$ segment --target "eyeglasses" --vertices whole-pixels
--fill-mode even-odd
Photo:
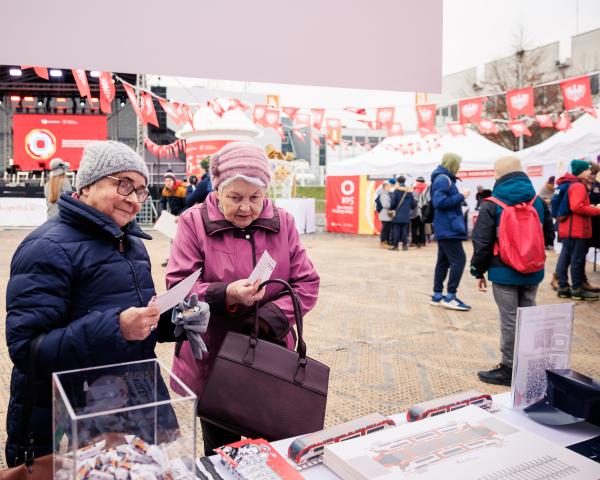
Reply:
[[[149,191],[144,187],[140,188],[136,190],[134,186],[130,181],[107,175],[106,178],[109,178],[118,182],[117,188],[117,192],[121,195],[126,197],[130,195],[135,191],[136,198],[139,203],[143,203],[147,199],[149,195]]]

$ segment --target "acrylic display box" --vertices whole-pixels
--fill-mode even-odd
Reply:
[[[59,480],[76,479],[120,479],[138,478],[177,479],[194,478],[189,470],[196,457],[196,395],[157,359],[53,373],[53,410],[54,478]],[[173,383],[179,384],[186,395],[181,397],[171,389]]]

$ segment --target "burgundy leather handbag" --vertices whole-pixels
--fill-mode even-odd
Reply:
[[[284,292],[290,294],[293,302],[298,338],[296,352],[259,338],[258,307],[256,309],[254,327],[250,336],[234,332],[228,332],[218,353],[198,405],[198,413],[201,418],[222,428],[250,438],[262,438],[273,441],[317,431],[323,429],[328,387],[329,367],[306,356],[306,347],[303,337],[303,321],[298,299],[289,284],[282,280],[272,279],[261,284],[260,288],[273,282],[284,286]]]

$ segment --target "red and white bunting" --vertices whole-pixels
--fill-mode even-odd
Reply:
[[[571,122],[570,117],[568,112],[564,112],[562,113],[561,113],[557,121],[554,126],[557,130],[561,131],[565,131],[571,128]]]
[[[321,144],[320,140],[319,135],[313,132],[310,133],[313,143],[317,146],[320,146]]]
[[[175,102],[171,102],[173,106],[175,112],[179,120],[178,124],[184,124],[189,123],[194,131],[193,118],[188,105],[184,103]]]
[[[398,122],[394,122],[387,130],[387,135],[388,137],[395,136],[402,136],[404,132],[403,133],[403,128],[402,123]]]
[[[276,129],[282,141],[285,141],[286,137],[283,127],[281,124],[278,124]]]
[[[342,128],[340,119],[334,118],[326,118],[325,123],[326,121],[326,128],[327,132],[326,135],[327,139],[336,144],[340,143],[342,134],[341,131]]]
[[[496,123],[491,120],[487,119],[483,119],[479,122],[478,127],[480,133],[485,134],[496,134],[497,132],[497,128]]]
[[[293,128],[292,131],[295,137],[297,138],[304,143],[305,143],[305,139],[303,133],[297,128]]]
[[[282,107],[283,112],[291,119],[294,120],[295,117],[299,109],[299,107]]]
[[[265,126],[265,115],[267,107],[268,106],[264,105],[255,104],[253,113],[253,117],[252,119],[255,124]]]
[[[562,82],[560,84],[565,110],[570,110],[575,108],[584,107],[592,108],[592,101],[590,84],[590,80],[589,76],[583,76]]]
[[[240,100],[236,98],[232,98],[231,101],[231,106],[229,110],[233,110],[238,109],[244,111],[248,110],[249,106],[247,104]]]
[[[435,131],[436,109],[436,104],[429,104],[427,105],[417,105],[416,108],[417,115],[418,125],[419,130],[424,129],[429,130],[433,128]]]
[[[527,115],[534,116],[534,92],[533,87],[526,88],[509,91],[506,95],[506,99],[507,107],[510,119],[514,119],[521,115]]]
[[[136,94],[133,87],[127,83],[123,83],[123,86],[129,99],[135,114],[139,118],[143,121],[137,99]]]
[[[311,126],[311,116],[309,113],[299,112],[297,113],[296,113],[294,117],[293,124],[294,128],[298,129],[301,128],[310,128]]]
[[[326,142],[327,146],[331,148],[334,151],[336,151],[335,144],[335,142],[331,139],[330,138],[326,138]]]
[[[437,134],[437,130],[435,126],[432,126],[428,127],[419,127],[418,130],[421,137],[425,137],[429,135],[432,135]]]
[[[395,107],[385,107],[376,109],[376,116],[377,128],[382,129],[382,128],[388,130],[394,122]]]
[[[207,101],[207,105],[217,116],[222,117],[222,116],[225,112],[226,111],[222,103],[226,103],[226,99],[215,98],[217,99],[209,100]]]
[[[448,127],[449,132],[450,132],[453,137],[461,135],[466,135],[465,129],[464,125],[459,122],[447,122],[446,124]]]
[[[90,89],[87,77],[86,71],[82,69],[72,69],[72,73],[79,91],[81,98],[86,97],[91,98]]]
[[[554,125],[551,115],[547,114],[542,114],[538,115],[535,115],[536,120],[540,128],[552,128]]]
[[[531,132],[522,120],[513,120],[508,122],[508,125],[515,137],[520,137],[524,135],[527,136],[532,136]]]
[[[280,110],[272,108],[268,108],[265,110],[263,126],[273,128],[277,130],[280,125]]]
[[[159,103],[165,112],[177,125],[181,125],[182,119],[176,110],[173,104],[167,100],[162,98],[158,98]]]
[[[312,127],[318,131],[320,131],[322,127],[323,122],[325,113],[325,109],[319,109],[313,108],[312,110],[311,108],[312,122]]]
[[[591,107],[584,107],[583,110],[594,118],[598,118],[598,112],[596,108]]]
[[[487,101],[487,97],[477,97],[479,98],[474,98],[462,100],[459,100],[458,104],[459,116],[460,123],[465,124],[474,123],[476,124],[480,122],[483,112],[483,103]]]
[[[152,96],[149,92],[143,91],[141,97],[141,112],[142,118],[145,123],[150,123],[155,126],[159,128],[159,124],[157,118]]]
[[[100,107],[102,112],[107,114],[111,113],[111,103],[115,96],[116,90],[113,78],[112,77],[112,73],[108,72],[100,72],[99,78],[100,94]]]
[[[367,113],[366,109],[362,108],[350,107],[345,107],[344,110],[347,111],[360,115],[366,115]]]
[[[373,130],[377,130],[377,122],[374,120],[365,120],[359,119],[358,122],[364,123],[369,129]]]

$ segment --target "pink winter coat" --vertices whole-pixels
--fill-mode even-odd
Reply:
[[[169,289],[202,266],[201,277],[190,293],[197,293],[199,298],[209,304],[211,313],[208,329],[203,338],[209,350],[208,356],[199,361],[195,360],[188,342],[184,342],[173,363],[173,372],[200,397],[204,384],[215,358],[227,332],[234,331],[249,333],[254,317],[254,309],[240,305],[235,313],[231,313],[226,309],[225,294],[228,283],[247,278],[265,249],[277,263],[271,277],[286,280],[298,295],[303,316],[310,311],[317,302],[320,279],[300,242],[292,215],[280,208],[275,207],[271,200],[266,199],[260,217],[243,230],[228,222],[218,208],[215,192],[211,192],[204,203],[193,207],[180,216],[167,270],[167,285]],[[290,327],[295,323],[292,303],[288,294],[277,299],[281,286],[269,285],[259,307],[259,318],[262,325],[266,324],[272,335],[293,349],[295,341]],[[171,385],[179,393],[184,393],[175,385]]]

